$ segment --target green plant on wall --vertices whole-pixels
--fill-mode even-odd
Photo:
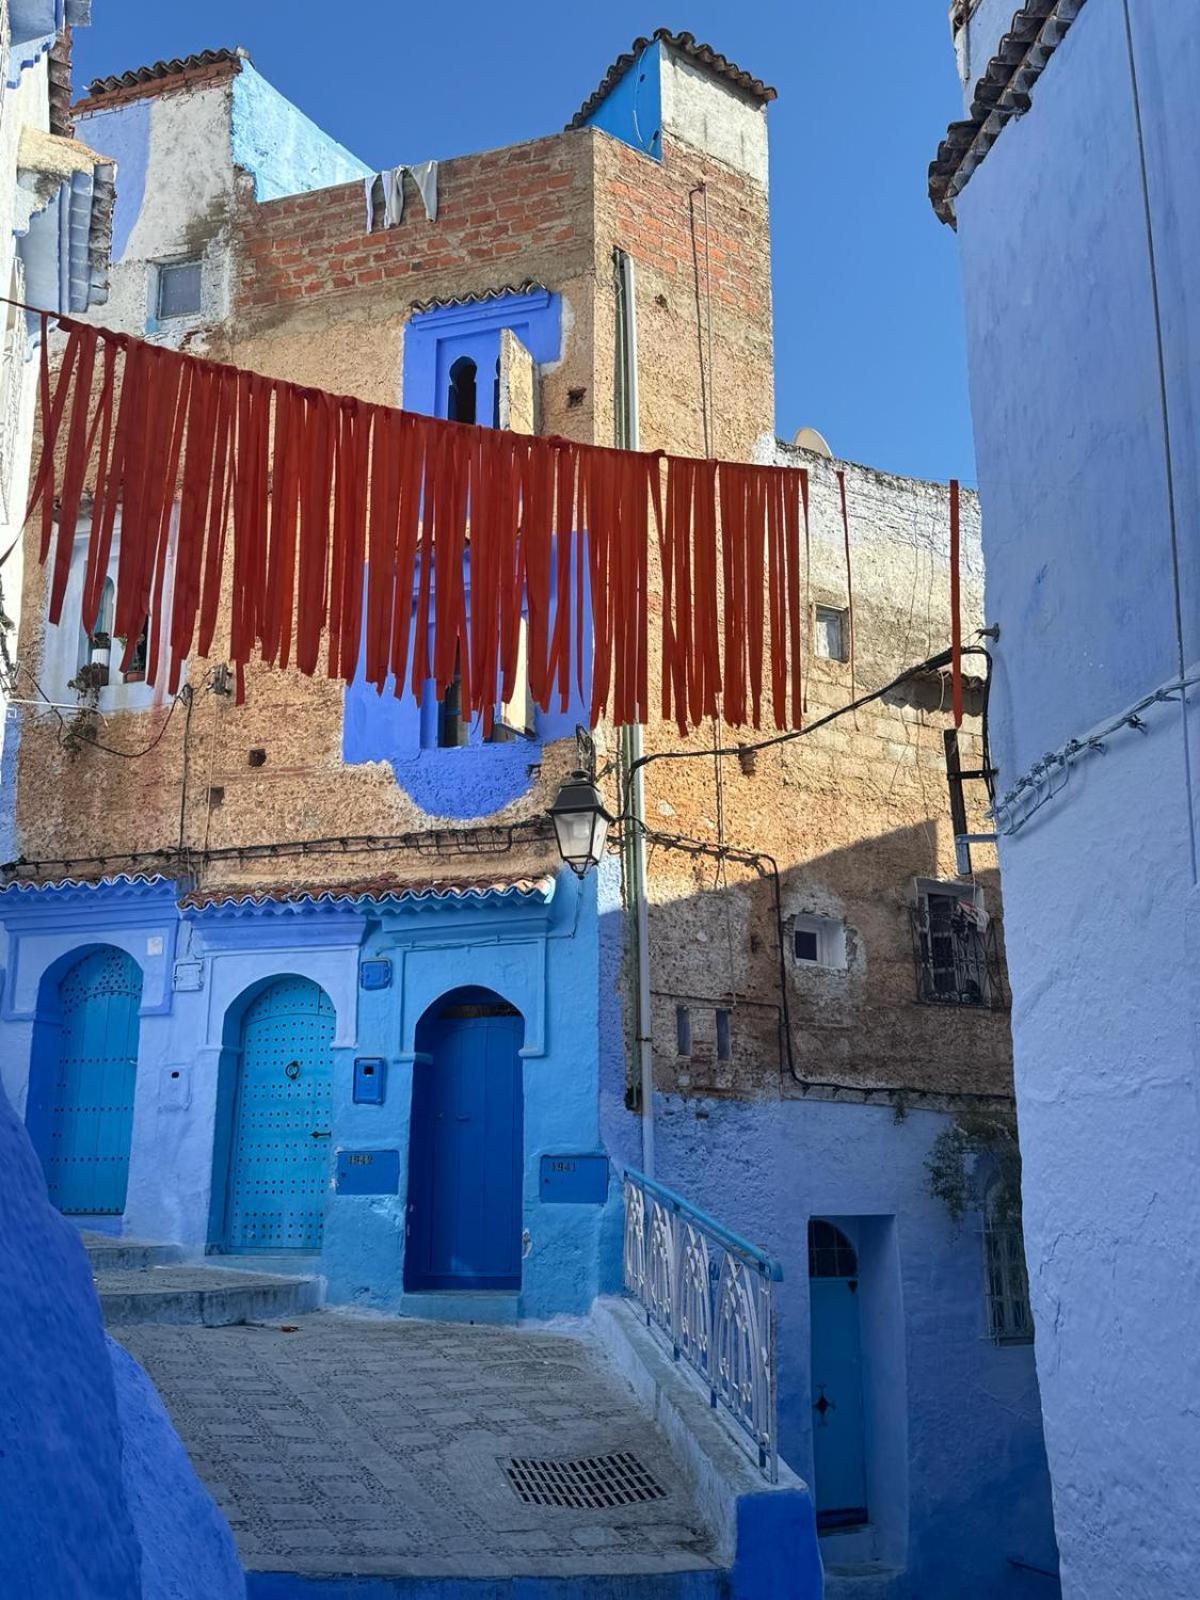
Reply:
[[[944,1203],[952,1219],[957,1222],[968,1210],[979,1207],[983,1197],[974,1179],[974,1168],[981,1159],[993,1166],[995,1177],[989,1188],[989,1207],[994,1225],[1018,1224],[1021,1212],[1021,1165],[1015,1111],[1011,1106],[975,1107],[959,1108],[952,1121],[937,1134],[925,1163],[932,1195]]]

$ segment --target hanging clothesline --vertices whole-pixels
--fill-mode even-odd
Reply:
[[[120,513],[114,635],[125,640],[126,665],[144,627],[148,634],[146,676],[175,692],[188,654],[210,655],[227,594],[229,655],[243,699],[245,667],[253,658],[315,674],[324,649],[327,676],[418,695],[431,677],[442,695],[459,674],[463,709],[490,724],[496,704],[514,697],[524,617],[529,692],[539,707],[563,709],[590,678],[590,720],[648,721],[651,611],[656,611],[662,660],[661,713],[684,733],[719,712],[727,723],[761,725],[765,701],[777,728],[802,727],[810,545],[807,470],[638,453],[442,421],[252,373],[58,316],[65,339],[57,374],[52,373],[42,312],[41,448],[29,513],[40,518],[40,560],[49,564],[49,621],[60,622],[84,493],[92,496],[81,624],[94,629]],[[651,527],[663,566],[661,609],[648,593]],[[164,603],[169,558],[175,570],[169,605]],[[848,587],[850,545],[842,481]]]

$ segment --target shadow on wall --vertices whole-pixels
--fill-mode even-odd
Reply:
[[[0,1089],[0,1305],[0,1411],[6,1433],[0,1455],[0,1503],[5,1507],[4,1593],[48,1600],[76,1600],[85,1594],[135,1600],[242,1600],[246,1586],[229,1528],[197,1478],[148,1378],[126,1353],[106,1338],[87,1260],[77,1231],[50,1206],[41,1170],[26,1132]]]
[[[729,865],[726,888],[719,861],[660,848],[656,859],[656,883],[673,874],[677,893],[650,908],[656,1076],[657,1089],[747,1097],[776,1096],[791,1074],[780,1025],[785,1011],[791,1022],[791,1063],[798,1078],[811,1082],[877,1085],[942,1093],[950,1089],[1011,1092],[1011,1051],[997,872],[980,872],[969,889],[937,873],[931,825],[913,823],[825,852],[780,872],[783,963],[772,876]],[[727,831],[732,844],[779,834],[771,816],[745,813]],[[813,803],[813,832],[820,828],[819,795],[797,803]]]

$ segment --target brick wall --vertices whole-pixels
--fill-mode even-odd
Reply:
[[[414,186],[406,181],[405,217],[397,227],[368,233],[363,185],[354,183],[260,205],[247,202],[241,214],[241,258],[235,309],[251,326],[267,312],[273,320],[300,303],[324,297],[386,291],[406,302],[445,296],[530,277],[560,277],[572,255],[589,248],[591,193],[591,136],[572,133],[440,163],[438,178],[438,218],[430,223]]]

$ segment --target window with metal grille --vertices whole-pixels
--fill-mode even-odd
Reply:
[[[990,1337],[998,1344],[1032,1343],[1034,1335],[1020,1213],[1004,1203],[999,1185],[993,1184],[985,1205],[984,1245],[987,1305]]]
[[[921,885],[912,912],[914,947],[919,998],[924,1002],[978,1006],[991,1004],[992,986],[990,981],[986,915],[973,884]]]
[[[156,315],[159,321],[197,315],[202,310],[202,265],[199,259],[161,264],[157,267]]]

